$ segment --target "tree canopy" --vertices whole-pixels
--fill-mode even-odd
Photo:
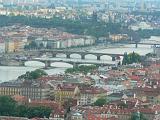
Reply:
[[[131,118],[130,120],[148,120],[142,113],[136,112],[134,113],[132,113]]]
[[[10,97],[8,96],[0,96],[0,116],[11,116],[20,117],[35,118],[33,117],[45,118],[43,117],[49,118],[50,115],[52,110],[49,108],[42,106],[35,107],[31,107],[24,105],[20,105]]]
[[[16,16],[7,16],[1,15],[0,18],[0,24],[1,28],[3,26],[15,25],[13,24],[19,23],[23,25],[28,25],[33,27],[42,28],[60,28],[67,32],[75,34],[84,35],[88,35],[96,37],[96,38],[103,37],[107,36],[109,32],[112,33],[120,33],[121,31],[121,24],[119,23],[114,23],[96,22],[92,22],[89,20],[77,20],[65,19],[65,20],[61,18],[55,17],[54,17],[50,19],[36,17]]]
[[[136,31],[140,37],[141,38],[150,38],[152,36],[159,36],[160,34],[160,29],[142,29],[144,30],[140,29],[137,31]]]
[[[100,98],[96,100],[94,104],[96,106],[102,106],[106,104],[107,102],[106,98]]]
[[[47,74],[44,70],[38,69],[37,70],[29,72],[29,71],[22,75],[17,78],[21,79],[30,80],[37,79],[43,76],[47,75]]]
[[[14,115],[16,104],[16,102],[11,98],[7,96],[0,96],[0,116],[5,116],[12,115],[10,116]]]
[[[122,61],[122,65],[132,64],[133,63],[137,63],[141,62],[141,56],[138,54],[134,52],[129,54],[125,53],[124,52],[124,56]]]

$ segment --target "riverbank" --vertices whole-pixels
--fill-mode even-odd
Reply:
[[[120,47],[121,48],[127,45],[117,44],[110,44],[108,45],[101,45],[87,46],[81,47],[71,48],[64,49],[67,50],[75,51],[73,50],[80,51],[86,51],[99,50],[107,49],[111,48],[115,48]]]

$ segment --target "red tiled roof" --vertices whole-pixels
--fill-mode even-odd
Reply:
[[[86,94],[86,93],[91,94],[96,94],[107,93],[107,91],[101,88],[93,87],[89,87],[85,86],[85,87],[80,86],[79,88],[81,93]],[[70,86],[71,85],[67,86],[69,85],[63,85],[65,86],[61,86],[57,87],[61,89],[59,90],[68,91],[74,91],[77,86],[78,85],[74,85]]]
[[[116,108],[115,106],[111,106],[107,105],[109,106],[99,107],[86,107],[82,108],[84,107],[80,108],[82,107],[77,108],[79,112],[81,110],[86,112],[83,113],[87,114],[90,113],[88,114],[92,114],[96,115],[104,113],[104,114],[109,113],[111,113],[113,115],[130,115],[134,112],[137,112],[138,111],[145,114],[152,114],[154,115],[156,111],[157,111],[157,109],[149,108],[134,108],[132,109],[128,108],[130,109],[126,108],[124,109]],[[159,112],[160,110],[160,109],[158,109]]]
[[[140,81],[140,77],[135,75],[131,75],[133,76],[129,76],[129,77],[131,80]]]
[[[28,100],[27,97],[18,95],[15,95],[12,97],[15,101],[20,102],[24,102]]]
[[[32,101],[29,103],[28,102],[29,106],[44,106],[48,107],[52,109],[56,109],[62,106],[58,105],[60,104],[54,101],[46,100],[34,100]]]
[[[51,80],[62,81],[64,77],[60,76],[51,75],[49,76],[44,76],[37,79],[43,81],[47,82]]]

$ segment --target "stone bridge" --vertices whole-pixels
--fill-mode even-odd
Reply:
[[[74,51],[58,50],[48,50],[44,49],[46,50],[36,50],[26,51],[18,52],[8,53],[2,54],[0,55],[7,59],[12,59],[16,57],[17,56],[33,56],[35,58],[40,57],[45,54],[48,55],[46,54],[51,54],[53,58],[56,58],[58,54],[62,54],[66,55],[66,58],[71,58],[72,53],[73,54],[77,54],[81,56],[81,59],[85,59],[85,56],[91,54],[89,55],[93,55],[97,57],[97,60],[101,60],[101,56],[108,56],[112,57],[112,60],[114,60],[119,57],[124,55],[122,54],[102,53],[95,52],[81,51]]]
[[[141,42],[129,42],[124,44],[135,44],[135,48],[138,48],[138,45],[151,45],[155,47],[158,46],[160,46],[160,43],[149,43],[145,42],[147,43],[143,42],[145,43]]]
[[[105,53],[92,52],[84,51],[86,52],[82,51],[67,51],[53,50],[43,50],[39,52],[43,54],[50,53],[51,53],[53,58],[54,58],[58,55],[56,54],[62,54],[66,55],[66,58],[71,58],[72,53],[73,54],[77,54],[81,56],[82,57],[80,58],[84,60],[86,55],[90,55],[88,54],[93,55],[97,57],[97,60],[101,60],[101,56],[108,56],[112,57],[112,61],[113,60],[121,56],[123,56],[123,54],[119,54]]]
[[[80,64],[87,64],[102,65],[106,65],[110,66],[118,64],[118,62],[116,61],[108,61],[102,60],[104,61],[96,60],[87,60],[75,59],[71,59],[57,58],[36,58],[28,61],[32,61],[36,61],[41,62],[45,64],[45,68],[47,68],[51,67],[51,64],[55,62],[61,62],[68,63],[72,65],[74,66],[72,67],[75,67],[79,65]],[[23,61],[23,62],[27,62],[27,61]]]

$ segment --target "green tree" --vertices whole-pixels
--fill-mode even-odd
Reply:
[[[128,53],[129,63],[129,64],[141,62],[141,56],[138,54],[134,52],[129,54]]]
[[[94,104],[96,106],[102,106],[106,104],[107,103],[106,98],[100,98],[96,100]]]
[[[11,97],[7,96],[0,96],[0,116],[9,116],[7,115],[14,116],[15,115],[15,111],[16,103]]]
[[[132,113],[131,118],[130,120],[147,120],[147,119],[143,114],[139,112],[134,112],[136,113]]]
[[[32,79],[37,79],[43,76],[47,75],[47,74],[44,70],[38,69],[37,70],[30,72],[30,77],[31,75]]]
[[[129,63],[129,59],[127,53],[124,53],[124,56],[122,61],[122,65],[127,65],[125,64]]]
[[[27,117],[27,113],[28,107],[27,107],[24,105],[18,105],[16,108],[16,116],[21,117]]]
[[[0,26],[4,26],[13,25],[16,23],[20,23],[24,25],[28,25],[33,27],[42,28],[61,28],[61,30],[71,33],[75,34],[84,35],[88,35],[96,37],[98,39],[99,37],[103,37],[108,36],[108,33],[121,33],[121,24],[119,23],[113,23],[97,22],[91,22],[90,20],[84,19],[86,20],[82,19],[77,20],[65,19],[65,20],[61,18],[55,17],[54,17],[50,19],[35,17],[17,16],[9,16],[1,15],[0,18]],[[36,48],[36,44],[34,42],[30,44],[31,49],[32,49]]]
[[[29,72],[28,70],[25,74],[24,74],[18,77],[20,79],[30,80],[37,79],[43,76],[46,76],[47,74],[44,70],[38,69],[37,70]]]
[[[52,110],[50,108],[39,106],[41,107],[29,107],[27,111],[27,117],[30,118],[36,117],[45,118],[43,117],[49,118],[50,115]]]
[[[0,116],[11,116],[22,117],[26,117],[30,118],[37,117],[43,118],[45,117],[49,118],[50,115],[52,111],[50,108],[41,106],[35,107],[29,107],[25,105],[18,105],[16,101],[14,101],[11,97],[7,96],[0,96]]]
[[[134,52],[132,53],[131,53],[127,55],[127,53],[125,53],[122,61],[122,65],[130,64],[134,63],[138,63],[141,62],[141,56],[138,54]]]

